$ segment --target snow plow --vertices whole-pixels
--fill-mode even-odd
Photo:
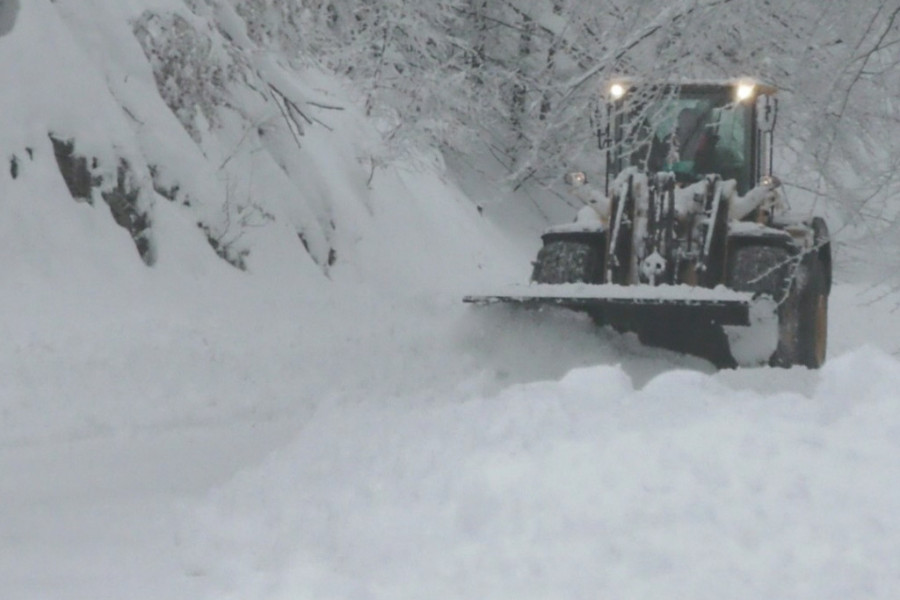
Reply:
[[[607,89],[606,118],[598,138],[607,158],[603,190],[589,185],[583,172],[565,176],[571,192],[585,202],[573,223],[552,227],[542,235],[543,245],[533,265],[531,282],[464,298],[465,302],[478,304],[509,303],[532,308],[556,306],[588,313],[597,323],[636,333],[644,343],[702,356],[720,367],[757,364],[819,368],[825,361],[827,338],[827,307],[831,284],[831,245],[825,220],[792,213],[772,168],[773,134],[777,105],[774,88],[757,82],[739,81],[652,84],[626,80],[613,82]]]

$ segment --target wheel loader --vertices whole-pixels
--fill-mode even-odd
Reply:
[[[504,302],[530,307],[558,306],[588,313],[597,323],[636,333],[642,342],[704,357],[720,368],[757,364],[819,368],[825,361],[827,337],[827,307],[831,284],[831,246],[827,225],[823,218],[792,214],[773,168],[773,148],[777,106],[776,90],[772,86],[749,80],[654,83],[624,79],[608,84],[598,135],[606,163],[603,189],[588,182],[584,172],[566,175],[571,193],[585,201],[573,222],[547,229],[529,283],[464,298],[466,302],[481,304]]]

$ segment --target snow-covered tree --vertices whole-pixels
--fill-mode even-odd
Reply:
[[[840,208],[845,218],[873,224],[895,220],[889,200],[895,188],[900,145],[891,134],[898,120],[895,104],[900,78],[895,49],[899,37],[898,0],[880,0],[859,5],[843,0],[603,0],[443,0],[432,3],[407,0],[189,0],[190,7],[230,5],[243,21],[255,48],[296,64],[317,62],[352,80],[361,104],[380,127],[384,143],[367,157],[372,171],[399,157],[414,157],[423,146],[457,154],[493,155],[507,170],[509,185],[557,186],[562,172],[574,168],[601,171],[603,162],[595,141],[605,81],[620,73],[651,80],[758,77],[779,87],[781,103],[777,150],[782,175],[790,195],[827,201],[832,210]],[[207,107],[223,103],[219,82],[235,75],[221,66],[241,62],[237,59],[223,60],[206,63],[160,54],[158,73],[167,74],[163,93],[197,96],[188,113],[173,100],[173,107],[189,128],[196,107],[209,119],[216,116]],[[182,38],[191,31],[173,20],[163,36]],[[193,53],[210,53],[203,44],[180,45]]]

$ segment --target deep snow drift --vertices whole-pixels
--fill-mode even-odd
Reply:
[[[890,291],[838,281],[832,299],[831,360],[822,371],[754,369],[715,373],[705,361],[648,348],[566,312],[522,313],[499,307],[472,310],[459,303],[461,294],[526,279],[537,240],[528,202],[505,201],[483,181],[466,181],[485,214],[458,188],[435,154],[369,170],[379,141],[350,89],[310,65],[297,65],[252,46],[227,2],[132,1],[103,0],[0,2],[0,123],[3,285],[0,295],[0,471],[0,595],[4,598],[347,598],[696,597],[889,598],[898,586],[900,476],[897,321]],[[207,38],[217,60],[246,69],[241,76],[282,91],[249,97],[239,84],[198,92],[198,104],[225,93],[227,109],[179,113],[158,91],[155,69],[174,58],[150,42],[167,31]],[[99,180],[77,201],[57,162],[69,139]],[[297,144],[284,113],[287,99],[316,113]],[[118,221],[124,213],[149,227],[128,229]],[[329,111],[304,104],[310,97],[343,108]]]
[[[900,380],[897,362],[866,348],[833,361],[816,377],[808,393],[749,390],[762,373],[714,377],[680,368],[659,374],[639,390],[619,365],[574,369],[560,380],[512,386],[497,395],[459,394],[452,403],[423,396],[320,409],[288,446],[217,492],[188,528],[206,543],[194,548],[197,573],[212,574],[239,598],[533,598],[660,597],[711,598],[891,598],[900,582],[894,559],[900,549],[900,487],[896,482],[900,453],[896,393]]]

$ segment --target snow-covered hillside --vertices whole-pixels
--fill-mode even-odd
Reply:
[[[274,96],[237,103],[249,93],[247,85],[224,86],[222,106],[184,122],[208,124],[192,138],[157,92],[150,62],[138,43],[137,23],[179,18],[209,29],[211,21],[200,19],[179,2],[163,3],[152,12],[138,11],[149,4],[92,3],[39,0],[22,5],[12,29],[3,39],[2,87],[15,93],[3,94],[0,145],[8,151],[0,177],[5,208],[0,234],[8,285],[2,299],[7,353],[20,364],[17,379],[4,378],[6,438],[52,437],[60,432],[88,434],[109,424],[150,424],[208,416],[221,409],[221,395],[242,399],[240,410],[272,410],[298,402],[284,393],[299,386],[323,392],[334,372],[313,367],[289,381],[267,375],[270,369],[299,360],[310,366],[356,362],[355,372],[367,369],[366,348],[351,356],[329,350],[336,341],[384,323],[379,296],[411,298],[439,293],[447,304],[464,292],[466,282],[502,277],[513,245],[498,243],[498,232],[448,179],[434,156],[368,172],[366,147],[377,143],[377,134],[336,82],[313,70],[293,75],[260,50],[230,47],[236,58],[259,63],[247,68],[247,78],[268,76],[300,97],[302,86],[340,109],[321,114],[295,140]],[[172,364],[188,375],[194,363],[220,345],[234,350],[224,374],[210,372],[192,392],[171,388]],[[308,357],[290,356],[301,338]],[[73,402],[68,396],[78,389],[90,403]],[[117,372],[113,389],[103,389],[110,370]],[[225,43],[221,31],[210,31],[207,38]],[[272,390],[259,398],[258,381]],[[255,355],[260,361],[251,366],[244,358]],[[238,19],[222,19],[237,28]]]
[[[759,369],[716,372],[705,361],[640,346],[633,336],[598,330],[578,314],[464,308],[462,293],[526,279],[537,241],[531,198],[504,198],[484,180],[458,181],[436,154],[423,151],[383,166],[377,159],[381,137],[352,88],[325,70],[255,45],[229,2],[162,0],[0,0],[0,205],[0,237],[5,283],[0,292],[0,597],[12,599],[351,598],[694,597],[891,598],[900,584],[894,562],[900,551],[900,417],[896,305],[889,290],[839,278],[832,297],[830,361],[822,371]]]

